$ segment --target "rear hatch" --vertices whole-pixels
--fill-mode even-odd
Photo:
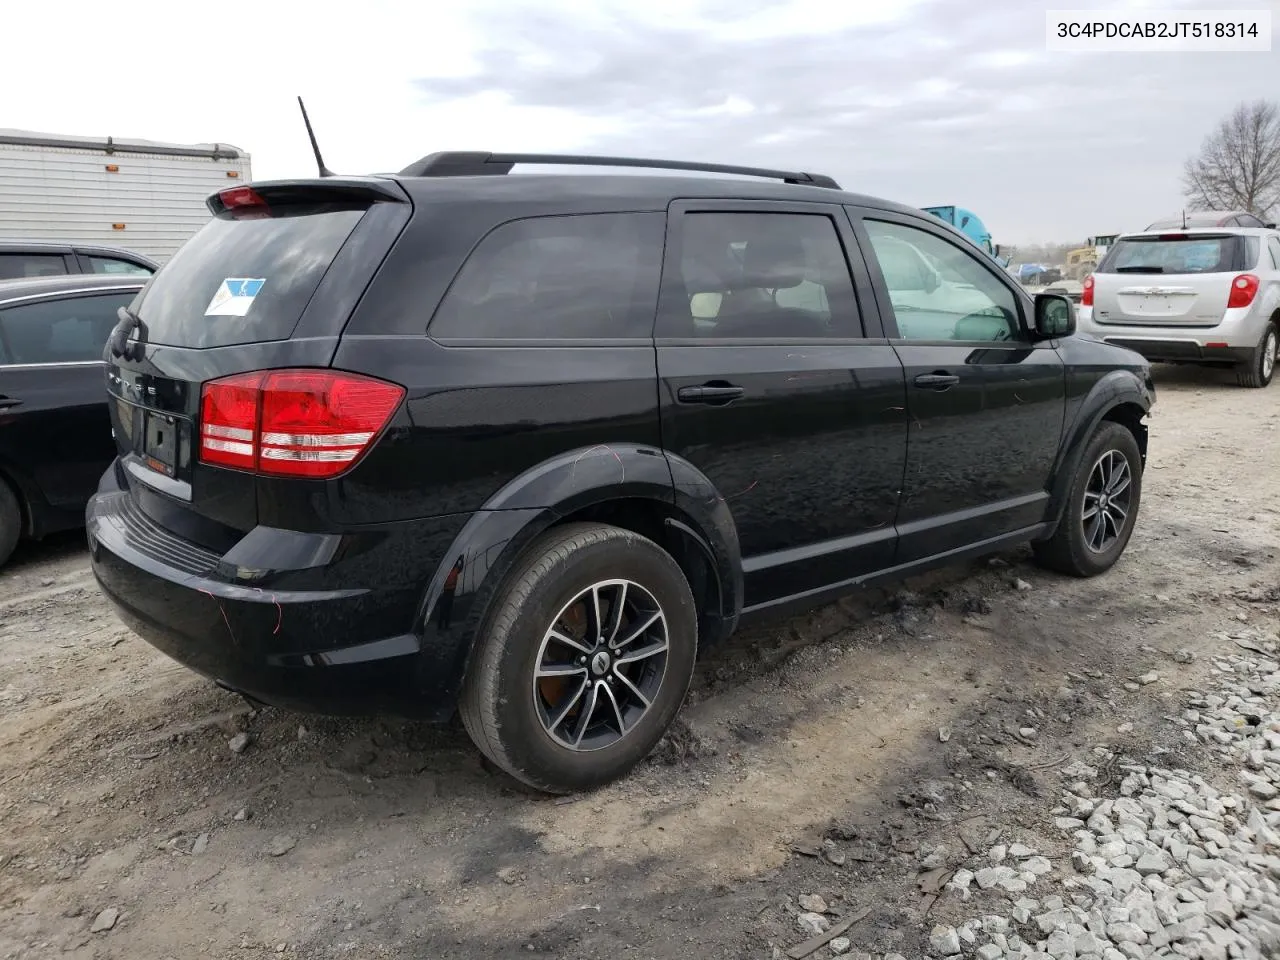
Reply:
[[[271,483],[314,484],[334,469],[321,462],[359,454],[326,446],[318,453],[298,452],[317,438],[278,432],[270,444],[260,444],[264,398],[275,396],[269,416],[282,424],[311,416],[332,385],[323,381],[346,320],[410,215],[410,202],[398,184],[389,179],[337,179],[264,184],[229,189],[209,199],[215,217],[178,251],[146,285],[114,331],[105,352],[111,421],[120,458],[116,475],[128,490],[132,512],[190,541],[221,553],[260,522],[260,504],[287,499]]]
[[[1255,263],[1258,249],[1256,238],[1220,232],[1203,231],[1141,235],[1120,238],[1111,248],[1093,276],[1093,320],[1102,325],[1136,325],[1158,327],[1214,327],[1223,320],[1235,278]]]

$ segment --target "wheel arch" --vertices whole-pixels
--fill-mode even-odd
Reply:
[[[1050,485],[1050,497],[1047,515],[1055,525],[1060,519],[1075,475],[1086,447],[1101,423],[1105,421],[1118,423],[1132,433],[1140,451],[1144,470],[1147,460],[1149,432],[1145,420],[1149,416],[1154,397],[1153,388],[1149,379],[1145,383],[1130,371],[1115,371],[1100,380],[1088,394],[1066,434]]]
[[[471,516],[445,553],[421,600],[417,623],[422,638],[419,687],[433,692],[448,711],[456,701],[477,638],[501,583],[532,542],[551,528],[573,522],[599,522],[624,528],[655,541],[673,556],[688,580],[698,607],[700,646],[712,645],[734,632],[742,606],[742,567],[736,530],[724,499],[692,464],[656,448],[630,444],[601,444],[564,453],[521,474],[492,496],[482,509]]]

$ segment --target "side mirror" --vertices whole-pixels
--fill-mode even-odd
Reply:
[[[1267,229],[1271,229],[1273,230],[1277,229],[1277,224],[1273,222],[1269,223],[1266,223],[1265,226]]]
[[[1037,339],[1044,340],[1071,336],[1076,330],[1075,307],[1069,298],[1061,294],[1041,293],[1034,297],[1034,326]]]

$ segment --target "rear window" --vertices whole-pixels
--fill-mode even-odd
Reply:
[[[365,212],[366,207],[310,206],[303,208],[275,208],[269,217],[236,219],[225,213],[214,218],[186,243],[151,280],[136,307],[151,344],[203,348],[288,339],[329,266]]]
[[[1256,237],[1225,235],[1191,235],[1171,237],[1136,237],[1119,239],[1111,248],[1096,272],[1101,273],[1168,274],[1195,274],[1236,272],[1252,267],[1259,251]]]

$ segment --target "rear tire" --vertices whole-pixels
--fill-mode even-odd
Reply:
[[[1277,324],[1273,321],[1267,324],[1259,343],[1255,348],[1250,359],[1236,368],[1239,386],[1250,388],[1263,388],[1270,384],[1274,375],[1278,352],[1280,352],[1280,336],[1277,332]]]
[[[7,562],[16,546],[22,532],[22,517],[20,505],[16,495],[4,478],[0,476],[0,567]]]
[[[1072,482],[1067,502],[1057,528],[1050,539],[1032,545],[1037,562],[1050,570],[1077,577],[1091,577],[1106,572],[1119,560],[1130,538],[1140,509],[1143,464],[1140,451],[1132,433],[1119,423],[1103,421],[1088,445]]]
[[[523,783],[548,793],[567,793],[596,787],[625,775],[653,750],[677,714],[692,679],[697,647],[697,616],[692,592],[678,563],[655,543],[628,530],[601,524],[573,523],[551,529],[531,545],[504,580],[482,629],[461,691],[460,714],[469,736],[490,761]]]

